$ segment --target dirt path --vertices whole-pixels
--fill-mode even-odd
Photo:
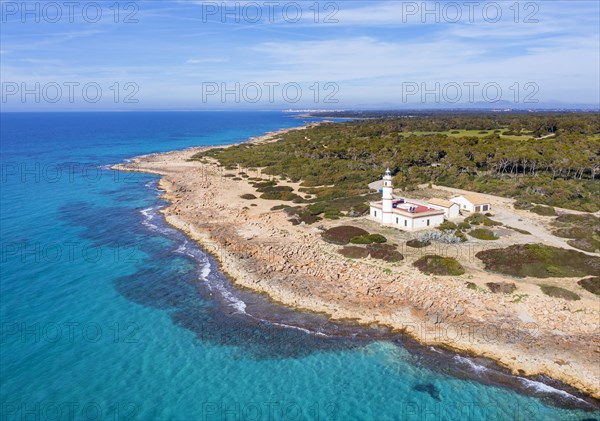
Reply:
[[[513,208],[514,199],[480,193],[476,194],[480,196],[486,198],[490,201],[492,208],[493,219],[503,223],[505,225],[527,231],[531,233],[531,243],[537,242],[556,247],[573,250],[594,256],[599,256],[599,253],[587,252],[576,248],[569,245],[565,239],[552,235],[549,225],[553,217],[542,216],[523,210],[517,210]],[[432,188],[449,192],[453,194],[473,194],[469,191],[442,186],[433,185]],[[562,208],[555,208],[559,213],[580,214],[586,213]],[[422,185],[421,188],[427,188],[427,185]]]

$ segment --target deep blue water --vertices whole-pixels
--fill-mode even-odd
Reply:
[[[154,176],[114,172],[106,167],[136,155],[194,146],[232,143],[279,128],[296,126],[303,122],[281,113],[105,113],[1,114],[1,248],[0,318],[1,420],[273,420],[578,420],[600,418],[599,414],[574,408],[581,403],[574,397],[538,383],[508,377],[479,362],[416,346],[400,337],[329,322],[319,316],[302,314],[271,304],[264,297],[233,288],[208,256],[181,234],[167,226],[157,212],[162,205]],[[500,383],[522,385],[519,392]]]

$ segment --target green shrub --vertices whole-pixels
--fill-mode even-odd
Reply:
[[[351,243],[356,244],[363,244],[384,243],[388,240],[385,237],[379,234],[366,234],[368,235],[364,235],[353,237],[350,241]]]
[[[380,259],[389,262],[397,262],[403,260],[404,256],[396,250],[396,248],[392,245],[386,244],[377,243],[366,246],[372,259]]]
[[[457,260],[451,257],[443,257],[436,255],[426,255],[414,262],[414,266],[424,273],[445,276],[458,276],[465,273],[464,269]]]
[[[244,194],[240,196],[242,199],[249,200],[254,200],[258,198],[255,195],[251,194]]]
[[[570,226],[572,227],[561,228],[553,231],[553,235],[555,235],[563,238],[578,239],[586,238],[589,234],[589,228]]]
[[[344,245],[348,244],[353,237],[364,236],[369,234],[368,232],[360,228],[352,226],[340,226],[329,229],[322,233],[322,238],[326,241],[333,244]]]
[[[553,234],[560,237],[572,239],[566,242],[573,247],[589,252],[600,252],[600,218],[593,215],[575,215],[567,214],[558,216],[551,224],[559,229],[553,230]]]
[[[575,301],[580,300],[580,296],[577,294],[568,290],[559,287],[548,285],[539,285],[543,293],[549,296],[557,298],[561,298],[570,301]]]
[[[408,241],[407,240],[406,245],[415,248],[423,248],[428,246],[431,245],[431,241],[423,241],[419,239],[412,239]]]
[[[530,235],[532,234],[528,231],[513,227],[509,226],[506,227],[508,228],[519,233],[526,235]]]
[[[299,196],[289,191],[269,191],[271,192],[266,192],[261,195],[260,198],[267,200],[269,200],[294,201],[292,200],[299,198]]]
[[[494,232],[490,230],[482,228],[477,228],[479,229],[474,229],[468,232],[469,235],[475,238],[482,240],[497,240],[498,238]]]
[[[540,205],[535,205],[529,210],[532,212],[542,216],[555,216],[557,215],[555,209],[552,207]]]
[[[460,222],[457,226],[458,229],[463,230],[470,229],[471,227],[471,226],[468,222],[464,221],[465,222]]]
[[[450,221],[445,221],[437,227],[438,229],[442,231],[447,230],[453,230],[457,229],[457,225],[454,223]]]
[[[593,238],[584,238],[580,239],[576,239],[567,241],[567,244],[571,245],[571,246],[581,250],[589,252],[596,253],[600,252],[600,241]]]
[[[532,208],[533,206],[530,202],[521,200],[516,200],[513,205],[515,209],[522,210],[528,210]]]
[[[466,242],[468,240],[465,234],[461,231],[459,231],[457,230],[454,234],[455,236],[461,240],[461,242]]]
[[[471,225],[497,226],[502,224],[499,222],[491,220],[490,218],[480,213],[474,213],[465,219],[465,222],[469,223]]]
[[[292,192],[295,190],[291,187],[287,186],[270,186],[266,187],[262,187],[257,189],[258,192]]]
[[[477,252],[476,257],[483,261],[486,269],[511,276],[544,278],[553,277],[578,277],[590,275],[596,276],[600,274],[600,257],[592,256],[573,250],[568,250],[540,244],[520,244],[501,249],[494,249]]]
[[[362,236],[357,236],[352,238],[350,241],[350,243],[355,244],[364,244],[362,245],[372,244],[372,241],[370,240],[368,235],[360,235]]]
[[[379,244],[387,242],[387,238],[382,235],[378,234],[370,234],[368,237],[371,242],[373,243],[377,243]]]

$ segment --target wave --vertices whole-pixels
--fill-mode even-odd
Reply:
[[[475,362],[468,358],[464,357],[460,355],[454,355],[453,360],[454,358],[454,361],[460,364],[468,366],[473,371],[478,373],[482,373],[488,371],[488,368],[482,365],[476,364]]]
[[[564,398],[586,404],[589,404],[584,400],[579,398],[563,390],[555,388],[547,384],[537,381],[521,377],[517,377],[518,381],[525,387],[538,393],[545,394],[551,394],[558,395]]]
[[[247,312],[247,303],[237,296],[233,290],[227,285],[225,280],[219,276],[213,276],[212,265],[207,253],[202,250],[196,243],[190,240],[177,230],[165,224],[160,211],[166,206],[163,204],[152,206],[139,211],[143,217],[142,224],[147,228],[152,231],[176,241],[178,244],[173,253],[184,255],[195,261],[198,266],[198,279],[212,292],[217,293],[229,307],[234,310],[233,314],[240,314],[251,318],[260,322],[264,322],[285,328],[299,330],[305,333],[320,336],[330,336],[318,330],[313,331],[303,327],[281,323],[255,316]],[[145,184],[147,188],[159,191],[157,180],[153,180]]]
[[[286,328],[289,328],[299,330],[308,334],[313,334],[317,336],[330,337],[330,335],[328,335],[320,331],[312,331],[308,329],[298,326],[291,325],[269,321],[268,321],[270,324]],[[259,319],[265,321],[267,321],[263,319]]]

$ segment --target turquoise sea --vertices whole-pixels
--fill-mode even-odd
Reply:
[[[275,112],[154,113],[0,113],[1,169],[0,395],[0,420],[180,420],[306,420],[313,421],[456,420],[600,420],[600,414],[585,401],[548,383],[508,376],[489,363],[422,346],[381,331],[331,323],[320,316],[303,314],[270,303],[262,296],[234,289],[209,256],[178,232],[168,227],[158,212],[162,205],[154,176],[110,171],[109,166],[137,155],[201,145],[229,144],[279,128],[298,126],[306,120]]]

